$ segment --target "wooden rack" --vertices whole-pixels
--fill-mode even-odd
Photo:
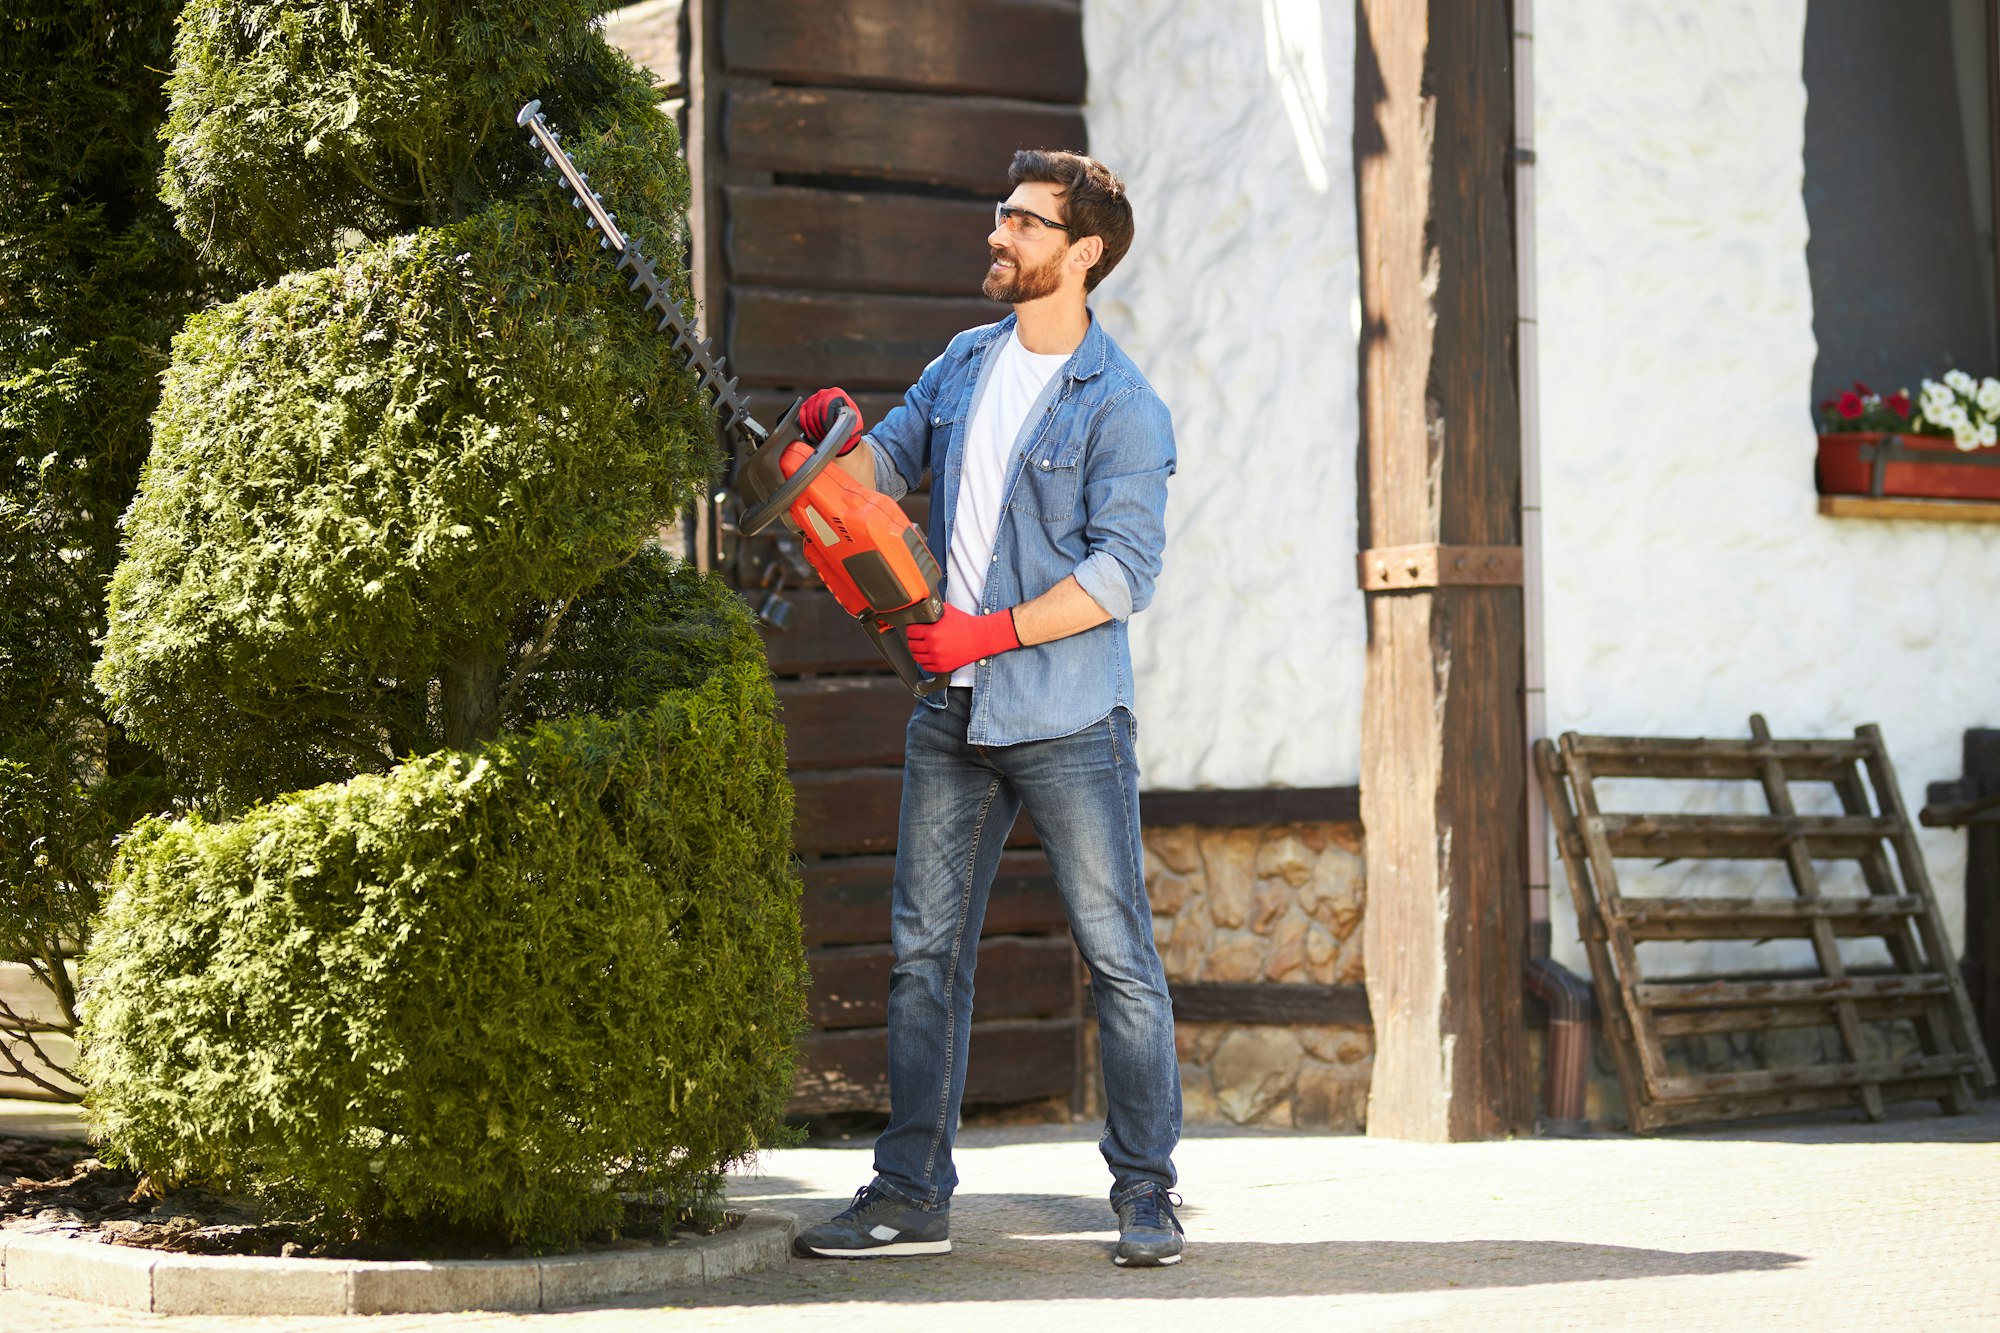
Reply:
[[[1552,816],[1631,1123],[1638,1133],[1694,1122],[1852,1105],[1879,1119],[1886,1102],[1936,1098],[1948,1113],[1970,1110],[1974,1089],[1994,1081],[1887,751],[1875,725],[1860,727],[1852,740],[1775,740],[1757,715],[1748,740],[1672,739],[1566,735],[1535,745],[1536,764]],[[1811,940],[1819,971],[1810,975],[1647,980],[1636,947],[1644,941],[1756,941],[1783,938]],[[1670,1038],[1817,1026],[1838,1030],[1844,1060],[1721,1073],[1675,1072],[1662,1041]],[[1637,859],[1775,860],[1785,863],[1794,895],[1726,898],[1629,896],[1621,892],[1616,862]],[[1757,782],[1769,813],[1628,813],[1603,810],[1596,783],[1616,778]],[[1919,1052],[1896,1060],[1869,1057],[1863,1025],[1890,1022],[1913,1024]],[[1838,950],[1839,938],[1883,939],[1893,966],[1881,974],[1851,975]],[[1858,861],[1866,894],[1823,894],[1817,862]],[[1840,814],[1799,814],[1792,786],[1829,783],[1839,797]]]

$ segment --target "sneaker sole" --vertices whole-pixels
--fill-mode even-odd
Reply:
[[[1128,1267],[1169,1266],[1181,1262],[1182,1255],[1177,1253],[1152,1259],[1132,1259],[1125,1256],[1114,1256],[1115,1266]]]
[[[809,1256],[842,1259],[864,1259],[886,1257],[939,1255],[951,1253],[951,1242],[947,1239],[939,1241],[918,1241],[889,1243],[861,1249],[846,1250],[805,1245],[795,1246],[795,1252]]]

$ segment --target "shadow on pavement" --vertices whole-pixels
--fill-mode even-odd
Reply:
[[[1801,1255],[1762,1251],[1671,1251],[1549,1239],[1482,1239],[1447,1241],[1301,1239],[1293,1242],[1204,1239],[1203,1213],[1193,1206],[1181,1210],[1191,1235],[1186,1262],[1174,1268],[1141,1273],[1115,1269],[1109,1262],[1115,1226],[1104,1200],[1070,1195],[961,1194],[953,1209],[954,1252],[950,1257],[861,1261],[795,1259],[781,1268],[674,1295],[664,1303],[682,1308],[858,1302],[996,1302],[1114,1295],[1171,1298],[1387,1294],[1767,1271],[1803,1262]],[[758,1204],[798,1211],[808,1223],[833,1211],[823,1198],[763,1199]]]

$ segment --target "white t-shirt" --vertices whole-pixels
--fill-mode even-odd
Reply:
[[[1024,422],[1050,380],[1069,359],[1069,354],[1037,354],[1026,350],[1015,333],[999,349],[966,435],[948,562],[946,598],[950,604],[972,615],[983,614],[981,601],[993,556],[1010,456]],[[977,663],[958,668],[950,678],[953,686],[972,686]]]

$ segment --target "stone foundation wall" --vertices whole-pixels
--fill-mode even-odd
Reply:
[[[1350,824],[1300,823],[1246,828],[1166,827],[1146,830],[1147,878],[1156,939],[1170,983],[1361,984],[1365,974],[1360,926],[1365,900],[1359,826]],[[1179,1024],[1177,1034],[1186,1123],[1260,1124],[1357,1131],[1363,1127],[1373,1050],[1371,1033],[1366,1027]]]

